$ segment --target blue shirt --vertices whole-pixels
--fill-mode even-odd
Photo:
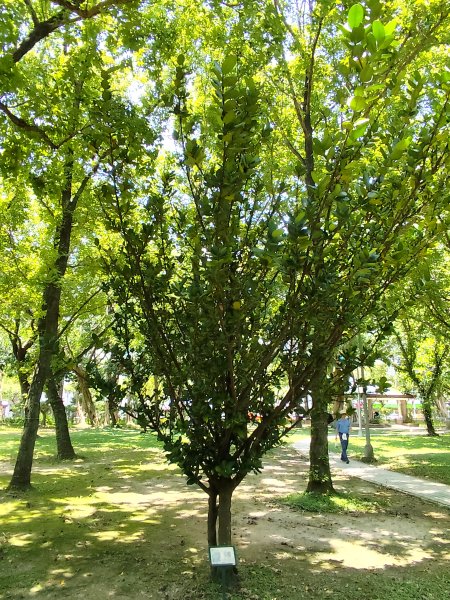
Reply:
[[[341,417],[336,423],[336,428],[338,433],[344,433],[349,434],[351,424],[349,419],[345,417]]]

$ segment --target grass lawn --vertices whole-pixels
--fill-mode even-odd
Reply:
[[[32,481],[35,489],[22,495],[3,491],[10,478],[21,431],[0,427],[0,536],[0,600],[34,599],[112,600],[219,600],[222,596],[220,587],[210,582],[206,542],[206,495],[195,487],[188,487],[177,468],[168,464],[154,436],[127,430],[94,430],[74,431],[71,436],[79,458],[73,462],[57,462],[53,431],[43,430],[37,442]],[[237,546],[240,588],[227,595],[228,600],[315,600],[343,594],[347,600],[410,600],[414,599],[443,600],[450,587],[448,568],[450,513],[412,498],[344,477],[335,482],[341,496],[332,502],[306,504],[295,495],[306,488],[307,466],[289,446],[270,452],[262,475],[250,475],[237,490],[233,506],[233,538]]]
[[[371,442],[378,465],[383,466],[391,470],[426,479],[450,485],[450,432],[437,437],[429,437],[423,434],[415,435],[405,435],[398,432],[387,433],[371,435]],[[350,440],[351,453],[356,457],[364,455],[365,437],[358,437],[353,430]]]
[[[450,433],[445,433],[437,437],[429,437],[420,430],[416,433],[406,434],[397,430],[382,430],[374,429],[371,433],[371,443],[374,449],[374,454],[377,461],[376,465],[382,466],[391,470],[450,485]],[[366,444],[365,435],[359,438],[357,428],[353,427],[350,438],[349,453],[350,457],[357,459],[364,455],[364,448]],[[295,431],[290,438],[291,441],[310,436],[310,429],[306,427]],[[330,433],[329,439],[330,451],[336,451],[335,436]]]

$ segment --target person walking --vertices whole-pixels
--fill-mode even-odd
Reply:
[[[344,410],[340,412],[340,418],[336,422],[336,440],[338,435],[340,440],[341,448],[341,460],[349,465],[349,460],[347,454],[351,424],[346,411]]]

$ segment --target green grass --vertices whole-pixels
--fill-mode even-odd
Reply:
[[[287,505],[293,509],[316,513],[356,513],[360,512],[365,513],[376,513],[381,507],[380,501],[371,500],[352,494],[344,494],[340,493],[331,495],[321,495],[305,492],[303,493],[291,494],[280,500],[280,502]]]
[[[436,437],[429,437],[423,434],[423,430],[416,433],[406,434],[396,431],[386,431],[372,430],[371,435],[371,443],[373,447],[377,465],[382,466],[391,470],[450,485],[450,433],[446,433]],[[350,458],[359,459],[364,455],[364,448],[366,444],[365,436],[361,437],[357,436],[357,428],[353,428],[350,438],[349,453]],[[289,444],[301,439],[310,438],[310,428],[302,428],[295,431],[288,439]],[[335,437],[330,428],[329,445],[331,452],[339,451],[335,441]]]
[[[72,439],[79,458],[73,462],[59,462],[54,458],[56,450],[53,432],[44,430],[37,441],[35,463],[32,481],[35,489],[21,495],[3,492],[0,497],[0,600],[37,599],[96,600],[109,597],[184,600],[217,600],[222,597],[221,588],[210,582],[205,541],[205,494],[190,499],[196,488],[187,488],[177,469],[167,464],[160,445],[153,435],[130,430],[85,430],[72,432]],[[450,577],[447,567],[448,558],[441,549],[429,550],[432,559],[422,564],[372,571],[344,567],[328,561],[311,562],[307,551],[298,551],[280,546],[254,560],[245,561],[245,543],[238,552],[240,588],[227,594],[227,600],[301,600],[306,597],[314,600],[344,594],[347,600],[389,600],[394,597],[400,600],[443,600],[450,586]],[[320,500],[310,494],[293,494],[282,501],[290,506],[305,512],[308,523],[326,524],[321,515],[330,512],[334,521],[343,512],[346,519],[362,519],[367,512],[376,521],[380,500],[365,492],[363,497],[354,493],[331,496]],[[20,438],[20,431],[0,427],[0,462],[12,468]],[[5,487],[10,479],[4,471],[0,477],[0,487]],[[328,530],[318,527],[318,536],[328,536]],[[180,539],[180,529],[192,535]],[[239,523],[235,535],[237,539],[243,524]]]
[[[109,429],[83,429],[71,431],[71,438],[77,453],[82,455],[86,453],[97,457],[112,450],[120,450],[125,452],[152,447],[161,447],[153,434],[141,434],[138,430],[130,429]],[[0,427],[0,460],[14,460],[16,455],[20,440],[21,429]],[[40,429],[36,445],[34,458],[38,460],[45,459],[52,459],[56,454],[56,442],[53,429]]]
[[[424,478],[450,485],[450,432],[437,437],[429,437],[425,435],[406,435],[395,432],[371,435],[371,442],[378,465],[387,467],[392,470],[417,477]],[[353,432],[350,438],[349,452],[356,458],[363,455],[366,442],[364,437],[359,437]]]

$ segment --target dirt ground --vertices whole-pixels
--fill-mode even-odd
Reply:
[[[442,600],[447,597],[440,589],[449,589],[447,572],[450,555],[450,513],[446,509],[336,473],[333,481],[337,490],[357,493],[363,497],[379,500],[384,507],[378,513],[318,514],[292,510],[278,501],[283,496],[306,489],[307,462],[289,446],[272,453],[261,474],[248,476],[235,493],[233,505],[233,534],[239,562],[240,586],[231,597],[258,600],[325,598],[343,590],[347,599],[365,598],[373,600],[394,597],[407,599]],[[12,548],[11,543],[0,556],[0,568],[17,575],[8,578],[0,591],[0,599],[35,598],[61,598],[91,600],[115,599],[199,600],[222,597],[220,590],[210,587],[206,541],[206,495],[195,487],[186,487],[183,477],[161,463],[160,475],[154,470],[148,479],[118,470],[117,483],[104,485],[99,475],[92,485],[90,505],[71,497],[58,499],[60,526],[51,532],[42,520],[42,533],[34,532],[29,544]],[[27,574],[33,566],[26,556],[41,535],[42,557],[46,564],[45,573]],[[422,583],[430,576],[436,591],[422,592]],[[97,465],[98,469],[110,475],[111,466]],[[26,530],[26,522],[18,523],[18,531]]]

